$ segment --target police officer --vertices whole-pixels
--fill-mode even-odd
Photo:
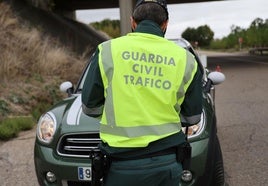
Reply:
[[[201,103],[201,74],[197,67],[197,63],[191,53],[180,47],[173,42],[164,38],[168,23],[168,10],[165,0],[138,0],[131,18],[131,24],[133,32],[121,37],[109,40],[100,44],[91,60],[91,65],[86,77],[82,93],[82,104],[83,112],[92,117],[100,117],[100,137],[102,141],[100,145],[101,151],[111,159],[110,168],[104,179],[104,186],[179,186],[182,164],[176,160],[176,148],[185,142],[185,136],[181,129],[182,125],[189,126],[199,122],[202,108]]]

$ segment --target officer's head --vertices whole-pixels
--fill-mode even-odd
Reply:
[[[137,0],[136,6],[135,6],[133,14],[131,20],[131,24],[133,31],[139,23],[144,20],[150,20],[158,24],[165,33],[167,27],[168,21],[169,16],[168,13],[167,5],[165,0]]]

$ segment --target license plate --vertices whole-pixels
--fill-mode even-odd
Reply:
[[[78,167],[78,179],[83,181],[87,181],[91,180],[91,167]]]

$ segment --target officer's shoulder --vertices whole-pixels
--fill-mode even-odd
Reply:
[[[108,43],[119,41],[127,37],[125,36],[119,36],[121,37],[112,38],[101,43],[101,44],[105,45],[106,44],[110,44]]]

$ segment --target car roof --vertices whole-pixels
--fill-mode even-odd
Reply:
[[[184,48],[191,48],[192,47],[190,43],[188,41],[183,38],[180,38],[176,39],[170,39],[180,46]]]

